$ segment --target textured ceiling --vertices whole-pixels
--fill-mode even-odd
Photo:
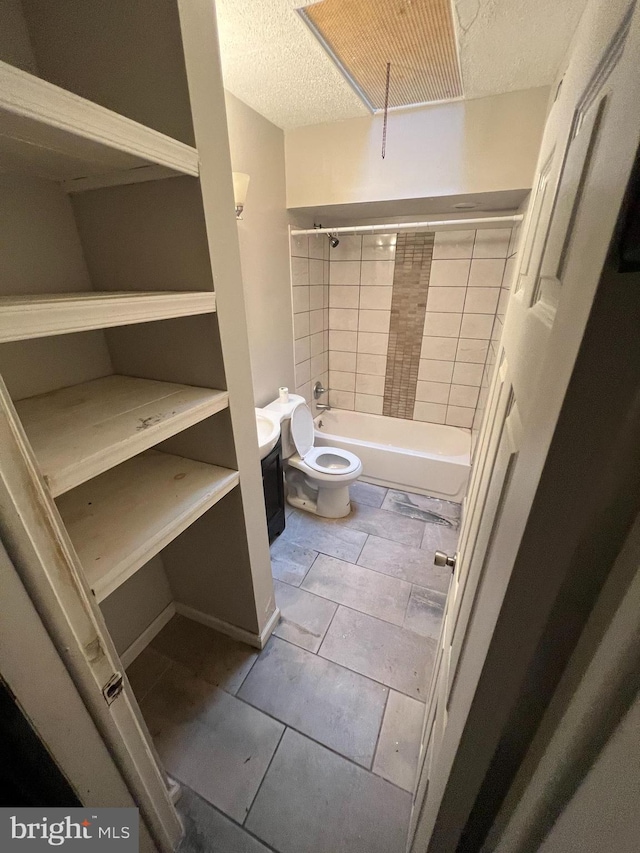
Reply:
[[[278,126],[285,128],[341,120],[369,113],[294,9],[311,4],[297,0],[216,0],[225,86],[236,96]],[[473,98],[550,84],[574,32],[587,0],[453,0],[465,97]]]

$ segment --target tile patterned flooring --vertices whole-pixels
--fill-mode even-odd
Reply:
[[[184,792],[179,804],[187,832],[179,853],[404,853],[426,696],[450,575],[432,564],[434,549],[455,550],[460,516],[459,504],[358,482],[351,487],[352,513],[346,520],[326,520],[289,508],[286,530],[271,548],[275,593],[283,617],[262,653],[177,615],[129,668],[128,674],[154,742],[168,772],[181,783]]]

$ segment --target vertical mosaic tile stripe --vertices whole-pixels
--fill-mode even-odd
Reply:
[[[433,232],[399,233],[397,238],[392,296],[389,340],[387,356],[383,406],[383,414],[392,417],[412,419],[417,385],[429,282],[435,236]]]

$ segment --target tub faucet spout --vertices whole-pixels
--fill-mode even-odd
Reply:
[[[316,406],[317,411],[329,411],[332,407],[328,404],[321,403],[317,403]]]

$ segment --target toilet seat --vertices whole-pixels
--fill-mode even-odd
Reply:
[[[301,402],[294,409],[291,416],[291,436],[298,453],[289,460],[291,464],[300,469],[307,470],[315,476],[320,475],[322,479],[335,479],[341,477],[353,475],[354,471],[361,471],[361,460],[354,454],[341,448],[333,447],[314,447],[315,427],[312,414],[305,402]]]

